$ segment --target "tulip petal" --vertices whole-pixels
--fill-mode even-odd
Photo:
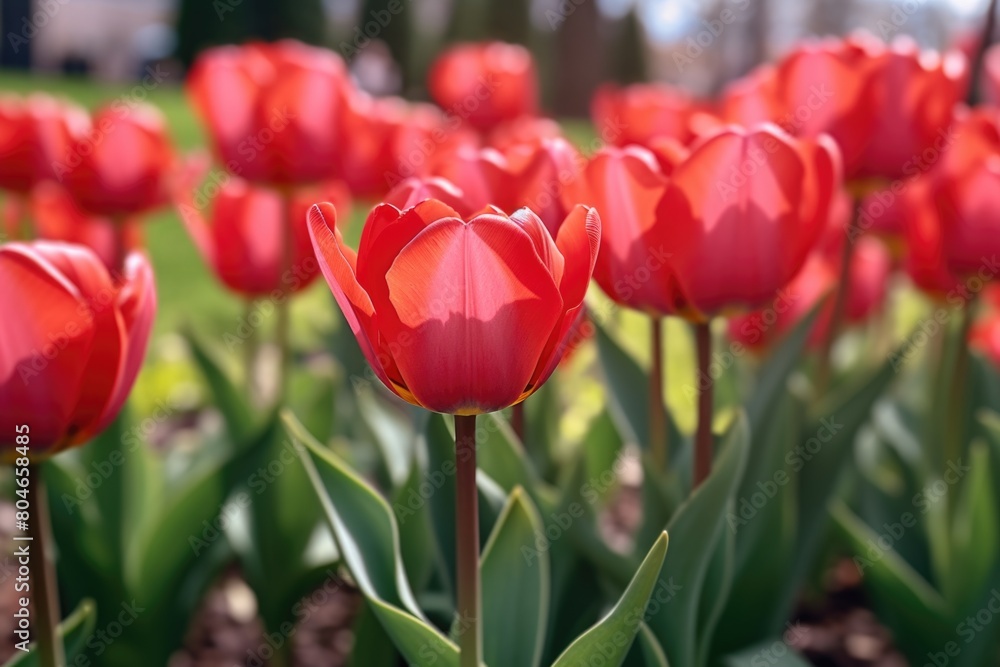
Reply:
[[[373,344],[378,336],[375,321],[376,313],[368,294],[358,282],[355,272],[357,258],[354,252],[344,244],[340,231],[336,226],[336,212],[331,203],[320,203],[309,209],[309,229],[320,268],[347,322],[355,336],[363,353],[377,376],[390,390],[399,393],[398,388],[388,377]]]
[[[510,220],[523,229],[532,241],[535,250],[543,264],[547,267],[556,285],[560,285],[563,278],[565,261],[563,256],[543,222],[534,212],[527,208],[521,208],[510,215]]]
[[[116,381],[114,391],[104,408],[103,413],[89,435],[100,433],[115,419],[125,402],[134,384],[145,357],[157,307],[157,298],[152,267],[143,254],[136,252],[127,256],[125,268],[125,280],[118,297],[118,309],[121,314],[121,323],[125,334],[126,346],[123,363]]]
[[[79,309],[82,299],[80,289],[32,246],[12,242],[0,249],[0,303],[7,316],[23,318],[16,326],[0,327],[0,423],[7,433],[13,433],[15,424],[27,423],[31,430],[32,442],[41,447],[57,447],[71,420],[78,390],[82,383],[90,349],[95,337],[94,319],[82,317]]]
[[[522,399],[544,347],[562,312],[562,301],[548,271],[532,248],[531,239],[507,219],[485,214],[466,223],[454,218],[439,220],[418,235],[397,256],[387,274],[389,304],[375,299],[379,309],[391,310],[393,316],[379,321],[386,335],[400,347],[395,357],[401,374],[419,404],[433,411],[462,414],[496,411]]]

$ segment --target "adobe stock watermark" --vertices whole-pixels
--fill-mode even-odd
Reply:
[[[144,76],[132,88],[118,96],[107,106],[112,115],[103,117],[90,130],[87,135],[72,143],[63,159],[53,161],[52,165],[53,173],[60,182],[64,180],[65,176],[83,163],[83,158],[88,156],[109,136],[115,132],[121,122],[128,118],[148,97],[149,93],[157,89],[169,76],[169,72],[161,69],[159,64],[146,66]]]
[[[343,58],[349,61],[356,57],[359,53],[370,45],[372,41],[377,39],[381,34],[412,0],[389,0],[383,9],[378,10],[372,9],[367,17],[361,16],[363,23],[356,24],[350,42],[341,41],[338,48]]]
[[[10,31],[6,36],[14,53],[18,54],[21,48],[28,46],[29,42],[41,32],[48,25],[64,6],[68,5],[70,0],[39,0],[33,3],[35,10],[30,16],[22,16],[19,32]]]
[[[695,384],[685,384],[683,391],[685,396],[692,404],[701,393],[709,388],[735,366],[737,360],[745,355],[749,348],[741,341],[731,340],[727,349],[713,351],[707,371],[698,371]],[[786,287],[776,291],[776,296],[769,306],[755,313],[741,325],[740,333],[744,335],[749,346],[758,342],[779,322],[779,316],[787,312],[799,300],[800,296]]]
[[[956,313],[962,313],[976,297],[1000,272],[1000,262],[995,255],[988,257],[982,256],[979,271],[956,284],[945,296],[946,304],[937,307],[932,314],[922,319],[912,332],[895,351],[891,352],[888,358],[893,370],[897,373],[924,347],[936,336],[945,331],[949,322]]]
[[[691,65],[706,52],[725,31],[727,27],[737,21],[738,14],[750,7],[750,0],[727,0],[731,6],[723,7],[715,17],[710,19],[703,19],[700,23],[700,30],[694,34],[687,37],[683,51],[673,50],[672,59],[679,72],[683,72],[685,68]]]
[[[734,534],[754,520],[762,509],[776,497],[781,489],[787,485],[794,478],[783,468],[779,468],[768,478],[756,482],[756,490],[748,496],[741,497],[736,503],[735,510],[727,512],[726,520],[730,529]],[[843,424],[837,422],[835,415],[821,419],[819,428],[813,436],[787,452],[784,458],[785,465],[795,473],[799,472],[821,452],[825,445],[829,444],[843,428]]]
[[[907,532],[918,524],[918,516],[927,514],[936,505],[947,497],[952,487],[960,482],[971,470],[971,466],[964,464],[960,458],[956,461],[949,461],[940,478],[927,484],[911,498],[911,504],[915,511],[903,511],[896,520],[883,522],[874,538],[869,538],[865,543],[866,550],[864,555],[858,554],[853,557],[853,562],[861,575],[892,551]]]
[[[96,491],[125,465],[128,455],[145,444],[156,429],[170,419],[183,406],[177,403],[159,400],[151,413],[141,421],[133,425],[121,438],[121,448],[114,449],[101,461],[92,461],[85,473],[77,477],[72,494],[65,492],[60,497],[68,513],[72,514],[90,498]]]
[[[903,176],[895,179],[885,188],[878,191],[867,200],[867,206],[858,213],[857,217],[845,223],[844,230],[848,239],[852,244],[873,227],[882,217],[886,215],[903,195],[914,179],[930,170],[941,158],[944,153],[954,144],[958,134],[954,125],[939,129],[933,142],[919,153],[914,154],[904,162],[901,168]]]
[[[927,653],[927,660],[922,667],[947,667],[952,663],[952,659],[960,656],[965,646],[971,644],[979,634],[990,628],[1000,613],[1000,589],[993,588],[987,601],[974,615],[970,615],[956,625],[955,634],[962,640],[963,645],[953,640],[948,642],[943,646],[941,651]]]
[[[900,32],[910,19],[920,9],[926,5],[926,0],[904,0],[905,1],[893,5],[893,9],[888,18],[881,18],[876,22],[876,26],[883,40],[888,41],[896,34]]]

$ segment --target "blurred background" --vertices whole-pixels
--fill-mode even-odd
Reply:
[[[302,0],[3,0],[0,27],[4,36],[0,59],[3,68],[43,74],[68,73],[110,81],[140,79],[152,64],[177,75],[202,49],[213,45],[290,37],[333,48],[348,60],[361,86],[376,94],[399,93],[419,99],[427,96],[422,85],[432,56],[448,43],[491,38],[525,44],[533,51],[543,73],[544,103],[558,116],[585,116],[592,91],[601,81],[659,80],[679,84],[699,94],[709,94],[760,62],[780,55],[795,41],[807,35],[841,34],[864,28],[887,40],[900,33],[910,34],[927,48],[974,47],[987,0]],[[171,75],[168,80],[178,84],[182,77]]]

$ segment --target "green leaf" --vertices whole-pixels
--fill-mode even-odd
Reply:
[[[637,362],[623,349],[616,343],[601,325],[594,321],[595,335],[599,356],[609,390],[607,394],[609,408],[616,421],[623,436],[645,449],[649,447],[649,373],[641,368]],[[682,437],[665,406],[661,406],[663,410],[672,455],[678,452]]]
[[[60,623],[58,633],[62,637],[67,664],[72,665],[76,664],[75,660],[85,647],[86,642],[93,632],[97,617],[95,605],[91,600],[83,600],[71,614]],[[3,667],[36,667],[40,664],[34,642],[26,653],[18,651],[10,660],[5,663]]]
[[[175,596],[183,581],[184,575],[196,561],[200,553],[210,548],[213,538],[222,539],[216,520],[222,508],[226,493],[217,465],[196,474],[185,484],[162,501],[160,509],[149,517],[127,554],[124,574],[128,587],[135,591],[142,591],[144,603],[155,608],[167,605]],[[206,535],[207,525],[216,528],[215,533]]]
[[[909,643],[930,647],[943,645],[954,631],[954,624],[950,623],[947,602],[892,549],[884,549],[879,546],[880,537],[842,503],[836,503],[830,511],[834,524],[855,554],[855,562],[864,577],[864,582],[876,605],[890,625]]]
[[[972,445],[969,477],[965,482],[956,508],[952,530],[952,539],[954,543],[953,555],[955,562],[954,590],[948,599],[959,610],[970,608],[992,584],[997,572],[1000,559],[1000,518],[998,512],[1000,501],[995,492],[996,480],[992,475],[989,453],[984,442],[977,442]]]
[[[423,440],[427,455],[428,467],[428,480],[434,489],[426,501],[440,560],[442,564],[442,574],[447,591],[454,591],[453,574],[456,570],[455,558],[456,552],[455,523],[455,439],[443,414],[431,414],[425,428]]]
[[[650,597],[660,578],[660,573],[667,553],[668,537],[665,531],[654,544],[619,601],[605,617],[571,644],[554,663],[551,667],[576,667],[587,664],[596,655],[601,655],[605,660],[601,663],[607,667],[617,667],[622,664],[642,624]]]
[[[669,667],[666,655],[655,636],[646,623],[642,623],[640,631],[625,660],[622,667]]]
[[[487,474],[509,494],[517,485],[532,491],[540,484],[540,478],[530,465],[530,460],[508,422],[499,413],[491,413],[480,418],[478,424],[486,432],[486,437],[477,442],[478,468]]]
[[[256,422],[247,397],[237,384],[224,369],[224,365],[218,358],[218,353],[206,346],[194,332],[186,331],[185,336],[195,362],[204,377],[213,397],[213,404],[218,408],[235,443],[243,443],[251,438],[255,429]]]
[[[671,664],[695,667],[699,666],[699,607],[709,601],[703,599],[703,593],[717,546],[724,530],[729,530],[726,520],[727,510],[745,467],[750,434],[746,416],[740,413],[726,437],[726,444],[710,476],[677,511],[667,529],[673,540],[681,546],[668,554],[662,570],[670,586],[675,578],[679,589],[669,601],[669,613],[660,613],[647,620],[667,654]],[[723,594],[725,588],[716,582],[709,582],[708,586]],[[702,637],[701,641],[706,642],[709,638]]]
[[[536,534],[542,534],[543,527],[540,515],[523,489],[517,487],[512,492],[482,554],[481,567],[483,614],[483,655],[485,663],[491,667],[536,667],[540,661],[545,638],[551,584],[548,554],[535,555]]]
[[[283,411],[283,419],[288,433],[299,446],[300,455],[331,526],[342,558],[367,601],[398,649],[409,663],[420,665],[433,663],[453,667],[458,666],[458,648],[424,619],[407,580],[400,553],[399,534],[394,515],[385,500],[340,459],[311,436],[290,412]]]
[[[414,456],[407,480],[394,495],[392,500],[393,510],[399,525],[403,560],[410,584],[418,593],[424,589],[433,573],[438,553],[427,505],[421,493],[421,487],[426,479],[426,472]]]
[[[738,653],[728,656],[723,660],[725,667],[757,667],[762,664],[771,667],[809,667],[810,663],[802,658],[781,639],[775,639],[770,641],[765,641]]]

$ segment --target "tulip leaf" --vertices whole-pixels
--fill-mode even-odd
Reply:
[[[644,449],[648,449],[650,440],[649,433],[649,373],[640,366],[609,334],[602,326],[595,321],[595,338],[603,372],[610,390],[607,394],[609,408],[618,423],[619,431],[628,440],[634,442]],[[664,404],[662,408],[667,429],[668,441],[673,444],[680,443],[682,438],[671,415]],[[680,446],[672,446],[671,451],[675,454],[680,450]]]
[[[437,557],[436,546],[428,508],[420,490],[426,478],[426,472],[416,457],[412,458],[410,472],[405,483],[397,490],[392,499],[392,506],[400,531],[401,547],[404,565],[411,585],[418,593],[423,590],[431,578]]]
[[[482,553],[481,569],[483,610],[483,653],[485,663],[491,667],[536,667],[540,663],[545,637],[551,584],[548,554],[535,555],[536,537],[543,529],[540,515],[523,489],[517,486],[511,494]]]
[[[78,664],[76,659],[81,654],[94,630],[97,618],[96,608],[92,600],[84,599],[74,611],[59,624],[58,633],[63,641],[66,664],[71,665]],[[31,643],[27,652],[18,652],[2,667],[37,667],[41,664],[38,655],[35,643]]]
[[[498,412],[482,416],[479,420],[480,431],[485,431],[485,437],[476,442],[478,464],[479,468],[488,475],[509,494],[517,485],[532,491],[536,489],[540,481],[538,474],[531,468],[530,460],[509,423]]]
[[[596,655],[601,655],[604,659],[601,664],[611,667],[618,667],[623,663],[636,636],[640,631],[650,598],[660,578],[660,573],[667,553],[668,537],[665,531],[654,544],[618,602],[604,618],[578,638],[558,657],[551,667],[576,667],[588,663]]]
[[[450,591],[454,591],[453,578],[456,567],[455,509],[454,500],[456,492],[455,468],[455,440],[444,415],[434,413],[429,416],[423,435],[423,441],[426,449],[428,470],[427,477],[431,490],[429,496],[424,499],[428,507],[429,516],[442,566],[445,588]]]
[[[991,587],[1000,559],[1000,518],[998,511],[1000,501],[995,492],[996,481],[992,475],[989,452],[984,442],[976,442],[971,449],[967,472],[961,469],[961,462],[953,468],[969,476],[964,482],[954,516],[952,529],[953,555],[955,559],[954,591],[949,600],[958,610],[972,607],[985,590]]]
[[[664,610],[646,620],[663,647],[671,664],[695,667],[699,665],[699,620],[707,615],[700,608],[708,603],[715,608],[715,602],[705,599],[713,591],[722,596],[727,587],[718,581],[706,581],[713,573],[712,562],[724,530],[730,530],[726,517],[734,494],[745,467],[750,434],[746,416],[741,413],[730,428],[722,451],[711,474],[678,509],[667,528],[673,540],[680,546],[668,554],[663,569],[663,578],[672,595]],[[702,645],[709,640],[701,636]]]
[[[781,639],[773,639],[773,640],[761,642],[738,653],[726,656],[723,661],[724,667],[758,667],[758,665],[766,665],[770,667],[809,667],[810,664],[792,649]]]
[[[213,400],[213,404],[218,407],[228,430],[236,446],[251,440],[256,422],[246,394],[242,391],[224,368],[215,351],[206,346],[196,334],[187,330],[185,337],[194,360],[209,387]]]
[[[669,667],[666,655],[655,636],[646,623],[642,623],[637,637],[622,667]]]
[[[180,488],[173,491],[162,501],[159,509],[148,517],[126,555],[124,574],[129,589],[142,592],[144,602],[153,607],[166,606],[182,584],[185,573],[192,567],[202,553],[210,548],[214,539],[222,539],[218,521],[226,495],[220,472],[220,466],[216,465],[194,474]],[[216,529],[214,533],[206,534],[210,525]]]
[[[948,605],[936,590],[916,572],[893,550],[879,547],[880,536],[843,504],[838,502],[830,510],[834,524],[855,555],[855,564],[864,578],[866,588],[889,624],[901,632],[900,636],[932,647],[945,642],[949,634]]]
[[[424,619],[407,580],[400,552],[399,531],[393,514],[387,502],[331,451],[315,441],[290,412],[284,411],[283,418],[290,437],[302,448],[301,457],[332,529],[341,556],[366,600],[399,651],[409,663],[419,665],[432,663],[455,667],[458,663],[458,648]]]

